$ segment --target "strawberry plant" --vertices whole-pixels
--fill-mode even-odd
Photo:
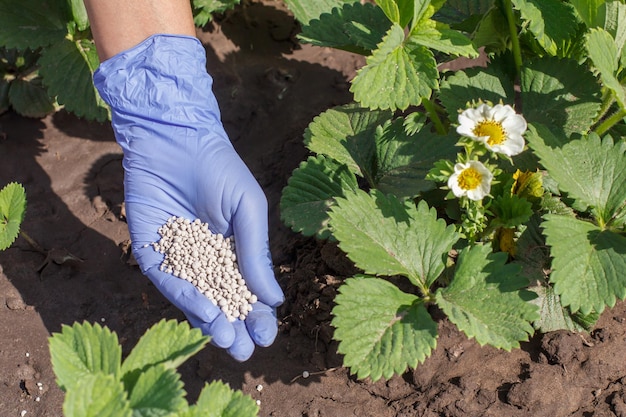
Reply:
[[[537,331],[590,329],[605,308],[626,297],[626,125],[626,97],[624,91],[626,7],[621,1],[501,0],[378,0],[374,2],[286,0],[302,26],[301,41],[363,54],[367,59],[350,83],[355,102],[326,110],[311,122],[303,136],[311,155],[293,173],[281,196],[281,217],[295,232],[335,241],[363,273],[346,279],[336,298],[332,322],[345,365],[360,378],[386,378],[422,363],[437,345],[437,325],[430,313],[438,307],[461,331],[479,343],[510,350]],[[483,64],[458,69],[458,57],[475,58],[482,51]]]
[[[0,251],[7,249],[16,239],[20,232],[20,226],[25,214],[26,206],[26,195],[23,186],[17,183],[10,183],[0,190]]]
[[[82,0],[24,0],[17,4],[12,0],[0,0],[0,96],[0,113],[12,108],[21,115],[32,117],[42,117],[62,106],[68,111],[90,120],[106,121],[109,117],[109,110],[92,83],[92,76],[99,63],[85,8]],[[194,21],[197,26],[204,26],[215,12],[221,12],[238,4],[240,0],[193,0]]]
[[[76,323],[72,326],[64,325],[60,333],[55,333],[48,339],[53,369],[57,378],[57,383],[66,393],[63,405],[63,412],[66,417],[93,417],[168,416],[172,417],[227,416],[245,417],[258,415],[258,407],[253,399],[229,388],[226,384],[216,381],[204,386],[195,405],[189,405],[186,400],[182,382],[176,368],[206,345],[208,338],[197,329],[190,329],[189,324],[163,320],[146,331],[127,357],[122,362],[122,350],[116,334],[98,324]]]

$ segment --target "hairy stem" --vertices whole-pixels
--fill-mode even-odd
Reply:
[[[619,122],[623,120],[626,116],[626,109],[620,109],[608,117],[594,129],[595,133],[596,133],[600,136],[604,135],[609,129]]]
[[[428,99],[424,98],[422,103],[428,114],[431,120],[434,124],[436,129],[439,134],[444,135],[446,134],[446,130],[437,112],[435,104]]]
[[[513,12],[513,6],[511,0],[502,0],[503,10],[506,16],[509,28],[511,40],[512,47],[512,51],[516,68],[516,74],[518,78],[521,71],[522,62],[522,58],[521,51],[517,29],[515,18]]]

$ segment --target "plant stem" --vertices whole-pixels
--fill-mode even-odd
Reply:
[[[595,133],[596,133],[600,136],[604,135],[609,129],[626,117],[626,109],[621,108],[603,121],[603,122],[594,129]]]
[[[515,19],[513,12],[513,6],[511,0],[502,0],[503,9],[508,23],[510,34],[512,47],[512,51],[516,68],[516,74],[518,78],[521,72],[522,60],[521,51],[517,29]]]
[[[431,120],[434,124],[437,131],[440,135],[446,135],[446,130],[438,114],[434,103],[429,100],[431,99],[424,98],[422,103],[428,114]]]
[[[612,105],[615,101],[615,99],[610,89],[605,88],[603,94],[602,100],[601,107],[593,121],[593,125],[597,124],[601,119],[603,119],[606,114],[609,110]]]
[[[47,253],[37,242],[28,235],[25,231],[21,230],[20,234],[30,245],[34,249],[38,252],[42,253],[42,254],[46,255]]]

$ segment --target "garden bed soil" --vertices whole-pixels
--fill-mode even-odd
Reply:
[[[312,118],[329,107],[350,102],[349,81],[364,59],[348,53],[298,44],[295,37],[299,28],[280,1],[254,1],[220,17],[198,34],[206,47],[209,69],[215,80],[214,89],[221,106],[224,124],[235,146],[265,189],[270,203],[270,237],[277,277],[286,294],[286,302],[278,311],[281,332],[272,347],[259,349],[247,363],[237,363],[217,347],[209,346],[180,367],[190,403],[194,401],[205,382],[218,379],[260,400],[260,416],[288,417],[494,416],[596,416],[626,416],[626,306],[621,302],[604,314],[589,334],[560,332],[538,335],[511,353],[480,346],[468,339],[435,310],[439,325],[438,345],[432,356],[415,369],[386,381],[359,381],[342,367],[330,322],[333,299],[341,282],[355,271],[335,245],[299,236],[280,223],[278,205],[281,191],[294,168],[307,156],[301,135]],[[48,351],[47,338],[64,324],[86,321],[100,323],[117,332],[126,354],[148,327],[164,318],[183,320],[183,315],[168,303],[140,272],[127,253],[128,233],[122,210],[123,196],[121,152],[108,125],[84,121],[62,111],[41,120],[24,118],[10,112],[0,116],[0,185],[16,180],[26,187],[29,208],[22,227],[45,251],[36,251],[22,236],[0,258],[0,417],[61,417],[63,394],[56,385]]]

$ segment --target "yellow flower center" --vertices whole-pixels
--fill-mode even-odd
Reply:
[[[458,184],[461,189],[468,190],[472,190],[476,189],[480,185],[482,181],[482,177],[481,173],[474,168],[470,167],[465,169],[459,174],[458,179]]]
[[[488,137],[487,142],[490,146],[497,145],[503,143],[506,139],[506,132],[500,123],[493,120],[486,120],[479,122],[473,130],[474,134],[479,137]]]

